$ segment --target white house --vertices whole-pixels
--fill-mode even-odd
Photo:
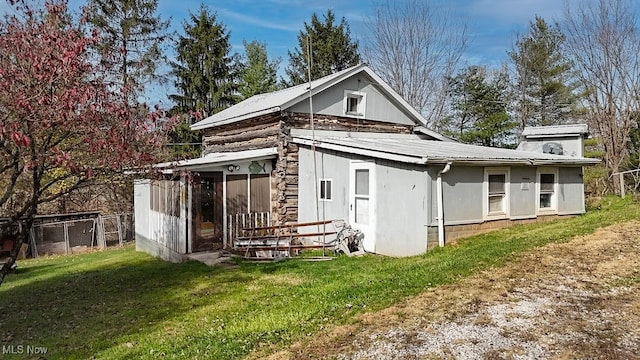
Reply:
[[[191,126],[204,132],[204,149],[202,158],[179,162],[173,169],[190,170],[194,178],[176,178],[163,181],[140,180],[135,187],[136,241],[138,249],[174,261],[180,261],[183,254],[230,246],[238,223],[250,218],[253,224],[278,225],[328,219],[344,219],[365,234],[364,243],[366,251],[393,256],[407,256],[423,253],[431,247],[459,237],[523,221],[532,221],[545,217],[584,213],[582,166],[594,164],[597,160],[542,151],[522,145],[520,150],[499,149],[458,143],[426,128],[424,118],[365,65],[358,65],[327,77],[280,91],[255,96]]]

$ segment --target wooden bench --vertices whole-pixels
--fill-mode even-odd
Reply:
[[[292,256],[292,250],[297,251],[307,249],[332,248],[334,244],[321,243],[323,244],[310,244],[295,243],[294,240],[303,238],[320,237],[328,236],[336,234],[335,228],[332,226],[333,231],[329,231],[309,233],[297,233],[298,228],[312,226],[328,225],[333,223],[333,220],[289,224],[278,226],[268,226],[248,228],[244,228],[241,230],[249,235],[236,237],[233,242],[233,249],[238,252],[244,253],[245,258],[259,258],[257,251],[263,251],[271,254],[271,256],[262,256],[266,259],[275,257],[274,254],[282,256],[283,251],[288,256]]]

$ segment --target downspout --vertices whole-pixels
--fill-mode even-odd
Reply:
[[[448,162],[442,170],[438,171],[437,176],[436,188],[437,194],[437,212],[438,234],[438,241],[439,247],[443,247],[445,244],[444,218],[443,197],[442,174],[447,173],[450,169],[452,162]]]

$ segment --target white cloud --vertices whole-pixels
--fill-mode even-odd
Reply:
[[[299,31],[299,25],[293,25],[269,21],[262,18],[251,16],[233,11],[228,9],[219,8],[220,9],[216,9],[219,14],[231,19],[241,22],[264,28],[287,31]]]

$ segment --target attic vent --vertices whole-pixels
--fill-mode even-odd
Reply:
[[[563,155],[564,152],[561,144],[554,142],[543,143],[543,149],[542,147],[543,153],[558,155]]]

